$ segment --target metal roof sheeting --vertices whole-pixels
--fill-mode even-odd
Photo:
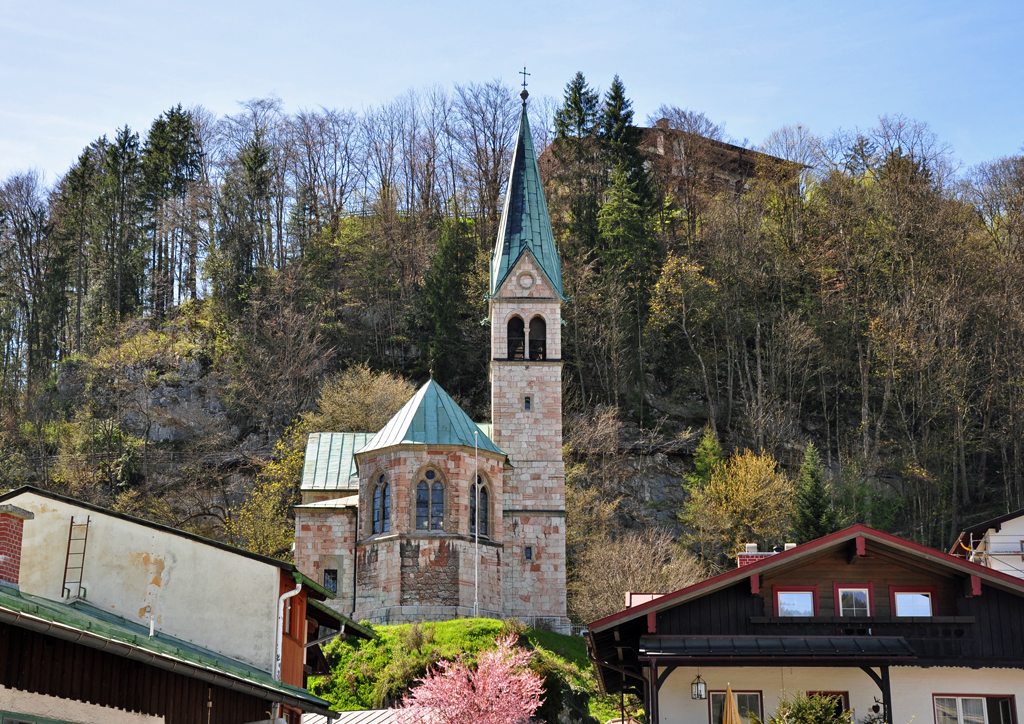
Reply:
[[[336,714],[333,719],[334,724],[393,724],[397,721],[396,710],[370,710],[366,711],[347,711]],[[329,724],[325,716],[314,714],[305,714],[302,718],[302,724]]]
[[[419,444],[426,445],[453,445],[474,447],[474,432],[480,433],[477,441],[480,450],[499,455],[506,456],[440,386],[431,378],[412,398],[364,448],[357,450],[358,455],[399,445]]]
[[[824,637],[783,636],[779,637],[745,636],[730,637],[726,636],[666,636],[666,637],[641,637],[640,650],[644,655],[681,658],[745,660],[750,659],[792,659],[811,660],[866,659],[871,660],[916,658],[916,652],[903,637],[852,636]]]
[[[529,251],[557,294],[562,297],[562,281],[560,259],[556,248],[530,129],[525,103],[524,104],[518,135],[492,262],[490,294],[495,294],[523,254]]]
[[[374,437],[374,432],[319,432],[308,435],[301,486],[301,490],[333,490],[358,488],[357,471],[354,454],[358,450]]]

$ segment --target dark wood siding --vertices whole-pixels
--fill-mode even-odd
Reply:
[[[749,582],[744,589],[744,584],[735,585],[695,600],[690,603],[668,609],[659,613],[657,619],[657,633],[663,635],[746,635],[750,633],[750,618],[765,616],[764,602],[761,598],[750,594]]]
[[[7,688],[124,709],[133,712],[164,716],[167,724],[193,724],[207,721],[207,700],[213,703],[209,711],[209,724],[240,724],[269,718],[270,702],[102,651],[6,624],[0,624],[0,683]]]
[[[773,613],[772,586],[819,586],[819,607],[821,616],[839,615],[834,602],[833,584],[874,584],[874,616],[891,616],[889,586],[937,586],[937,616],[955,616],[957,588],[952,577],[944,573],[930,572],[917,567],[900,565],[888,557],[883,557],[879,548],[868,545],[865,556],[850,556],[845,552],[833,550],[824,555],[801,563],[799,568],[763,577],[762,590],[767,616]]]

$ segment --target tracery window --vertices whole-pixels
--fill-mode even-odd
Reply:
[[[390,531],[390,509],[391,505],[390,496],[390,487],[387,483],[384,475],[381,475],[378,480],[373,492],[372,515],[372,533],[376,534]]]
[[[416,528],[420,530],[443,530],[444,508],[444,487],[434,470],[426,470],[422,479],[418,482],[416,490]]]
[[[480,509],[479,513],[480,535],[488,536],[488,493],[481,477],[477,477],[477,486],[479,493]],[[477,496],[472,489],[470,492],[470,533],[476,533],[477,509]]]

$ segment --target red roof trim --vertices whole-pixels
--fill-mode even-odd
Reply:
[[[688,598],[706,589],[717,587],[746,578],[763,570],[777,567],[780,563],[809,555],[813,552],[861,536],[906,549],[932,559],[937,563],[958,569],[966,574],[1012,586],[1024,596],[1024,581],[1008,575],[919,544],[877,530],[862,524],[857,524],[837,532],[772,556],[762,561],[731,570],[648,602],[605,617],[589,624],[588,629],[593,632],[615,623],[633,619],[650,612],[655,612],[668,608],[681,599]]]

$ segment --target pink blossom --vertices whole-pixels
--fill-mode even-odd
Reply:
[[[477,668],[473,670],[463,662],[440,662],[437,669],[431,670],[405,698],[398,714],[398,724],[527,724],[542,702],[542,678],[528,668],[531,652],[516,647],[514,634],[498,638],[496,649],[483,652],[479,655]]]

